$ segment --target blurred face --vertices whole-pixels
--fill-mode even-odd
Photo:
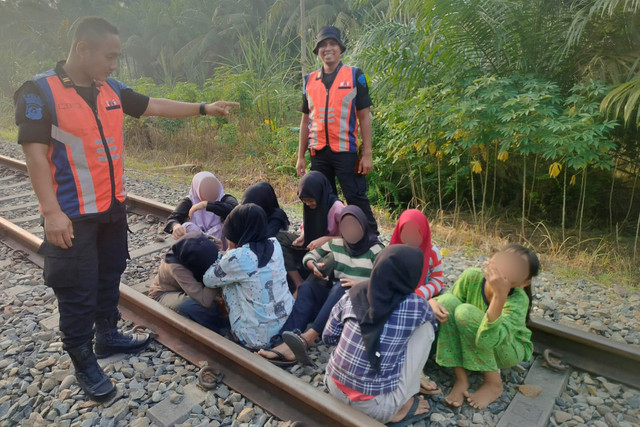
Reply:
[[[335,39],[326,39],[319,44],[318,49],[318,55],[324,64],[331,65],[337,64],[340,60],[341,56],[341,47]]]
[[[501,272],[514,287],[524,287],[531,283],[530,279],[528,279],[529,273],[529,265],[527,255],[522,255],[512,251],[502,251],[496,253],[491,259],[496,268]]]
[[[211,202],[217,201],[220,195],[220,186],[219,181],[212,177],[207,177],[202,180],[199,189],[199,196],[202,201],[206,201]]]
[[[121,47],[119,37],[114,34],[107,34],[103,40],[95,42],[88,42],[82,41],[77,44],[75,49],[84,73],[93,80],[100,81],[105,81],[118,67],[118,61],[121,54]]]
[[[301,200],[305,205],[311,209],[316,209],[317,207],[317,203],[315,199],[311,198],[301,198]]]
[[[415,248],[419,248],[422,243],[422,237],[420,233],[418,224],[412,221],[408,222],[402,227],[400,235],[400,239],[402,243]]]
[[[354,244],[361,240],[364,236],[364,231],[362,226],[358,220],[354,216],[350,215],[346,215],[340,222],[340,232],[343,238],[346,242],[350,244]]]

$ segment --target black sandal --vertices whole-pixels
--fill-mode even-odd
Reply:
[[[282,333],[282,340],[287,344],[294,354],[298,362],[304,365],[313,365],[313,363],[308,356],[307,351],[309,345],[307,341],[301,336],[290,331]]]
[[[413,403],[406,416],[401,420],[397,422],[391,422],[386,425],[389,427],[405,427],[413,424],[430,417],[433,410],[432,407],[431,402],[429,402],[430,406],[428,411],[425,413],[416,415],[415,413],[417,409],[421,399],[416,394],[413,398]]]
[[[263,350],[271,352],[275,354],[276,354],[277,358],[269,358],[262,356],[261,357],[266,360],[278,367],[290,367],[296,364],[295,360],[291,361],[287,359],[286,358],[282,353],[273,349],[265,349]]]

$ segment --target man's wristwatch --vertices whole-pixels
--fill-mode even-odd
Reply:
[[[202,102],[200,105],[199,109],[200,115],[206,115],[205,106],[206,106],[206,102]]]

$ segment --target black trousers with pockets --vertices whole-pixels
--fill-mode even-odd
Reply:
[[[45,284],[53,289],[57,298],[60,317],[59,327],[65,348],[74,348],[93,339],[95,319],[106,318],[116,314],[118,309],[120,278],[126,267],[126,262],[129,257],[127,238],[128,229],[125,205],[115,202],[110,211],[89,219],[73,220],[74,238],[70,249],[62,249],[45,240],[38,251],[45,259],[44,272]]]
[[[367,184],[366,177],[355,172],[356,164],[358,160],[358,154],[354,152],[333,152],[328,146],[311,154],[311,170],[321,172],[328,178],[332,185],[334,191],[337,195],[336,178],[337,178],[348,205],[355,205],[361,208],[365,214],[372,229],[377,232],[377,224],[373,215],[367,193]]]

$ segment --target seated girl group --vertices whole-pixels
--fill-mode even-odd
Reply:
[[[165,230],[177,240],[165,257],[148,295],[166,306],[216,332],[226,336],[277,365],[312,364],[306,350],[320,339],[333,348],[326,370],[325,384],[332,396],[382,422],[404,425],[428,417],[430,404],[419,394],[440,394],[436,384],[423,376],[423,370],[437,334],[435,360],[439,366],[454,369],[456,382],[444,401],[455,408],[466,402],[474,408],[484,409],[502,394],[501,370],[531,358],[533,348],[526,323],[531,305],[531,281],[541,266],[532,250],[513,244],[496,253],[483,267],[465,270],[451,289],[442,295],[443,273],[441,254],[432,242],[428,219],[415,208],[402,213],[388,245],[385,249],[360,208],[343,204],[334,193],[325,175],[311,171],[301,179],[297,193],[303,204],[303,223],[298,233],[288,232],[289,220],[279,205],[273,186],[263,181],[246,189],[240,204],[224,191],[220,181],[208,171],[195,174],[189,194],[169,217]],[[472,394],[466,371],[483,371],[484,384]]]

